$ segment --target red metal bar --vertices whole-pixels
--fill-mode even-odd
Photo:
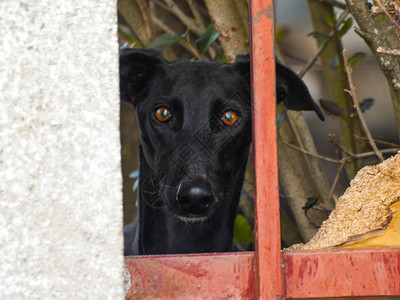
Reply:
[[[285,287],[285,297],[290,298],[340,297],[363,296],[400,296],[400,249],[348,249],[340,250],[300,251],[284,253],[283,257],[285,265],[284,269]]]
[[[132,285],[127,294],[127,299],[255,299],[254,274],[253,261],[254,253],[249,252],[247,253],[217,254],[212,255],[158,256],[126,257],[125,262],[131,274],[131,281]]]
[[[131,281],[132,285],[127,294],[127,299],[253,299],[257,298],[255,284],[255,269],[257,269],[258,294],[260,299],[270,299],[282,293],[282,283],[280,263],[280,236],[278,190],[276,141],[275,114],[275,67],[273,49],[273,9],[272,0],[254,0],[249,2],[251,6],[252,60],[252,89],[254,109],[253,113],[254,127],[254,163],[258,165],[255,172],[256,180],[256,226],[258,230],[256,236],[258,267],[254,266],[255,253],[242,253],[205,255],[129,257],[125,261],[131,274]]]
[[[273,299],[282,294],[281,259],[280,249],[281,245],[280,237],[279,206],[278,177],[276,134],[275,70],[274,51],[274,25],[273,4],[272,0],[256,1],[250,1],[251,45],[253,116],[253,137],[255,177],[256,224],[257,292],[259,299]]]
[[[310,251],[298,251],[285,253],[282,257],[280,250],[280,236],[278,182],[275,115],[275,79],[273,11],[272,0],[250,0],[252,88],[253,106],[253,140],[255,175],[256,223],[256,253],[246,253],[170,256],[152,256],[128,257],[125,261],[131,274],[131,285],[126,299],[265,299],[366,296],[400,296],[400,249],[378,249]],[[282,271],[281,262],[283,257],[284,268]]]

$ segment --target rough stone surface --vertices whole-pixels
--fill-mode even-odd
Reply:
[[[335,209],[321,227],[317,233],[308,243],[293,245],[289,250],[304,250],[329,248],[356,241],[374,234],[383,234],[388,225],[392,219],[393,211],[392,206],[400,201],[400,151],[398,154],[375,166],[369,166],[365,167],[359,171],[351,182],[349,187],[339,199]]]
[[[2,0],[0,4],[0,237],[0,299],[123,299],[122,208],[119,132],[118,58],[116,1],[78,0],[54,0],[26,1]]]

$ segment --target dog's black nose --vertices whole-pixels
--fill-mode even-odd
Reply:
[[[198,179],[188,180],[186,179],[182,180],[178,187],[177,194],[177,202],[182,211],[187,213],[194,214],[203,214],[208,211],[212,204],[214,200],[214,195],[211,184],[208,180],[201,178],[196,178]]]

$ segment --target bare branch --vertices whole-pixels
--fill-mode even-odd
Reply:
[[[363,116],[357,97],[356,93],[356,89],[353,82],[352,74],[352,70],[349,65],[348,62],[347,55],[345,50],[343,50],[343,54],[344,62],[348,78],[348,81],[350,86],[350,90],[346,90],[351,96],[353,100],[354,106],[357,112],[365,133],[366,134],[371,145],[378,158],[382,161],[384,161],[382,154],[377,147],[372,137],[368,127]]]
[[[178,7],[174,1],[170,0],[164,0],[167,5],[171,10],[186,26],[190,28],[191,31],[200,36],[203,32],[204,30],[201,29],[198,24],[195,20],[189,17]]]
[[[373,151],[365,152],[357,154],[351,154],[351,153],[347,156],[339,160],[319,155],[302,149],[287,142],[283,141],[282,142],[282,143],[289,147],[301,152],[306,155],[312,156],[319,159],[334,163],[340,164],[345,163],[349,163],[354,160],[359,159],[371,157],[376,155],[377,154]],[[399,151],[399,148],[392,148],[388,149],[380,150],[381,154],[395,153]]]
[[[191,0],[187,0],[187,2],[190,8],[192,13],[196,20],[199,26],[202,31],[205,31],[206,25],[202,15],[200,11],[196,2],[197,1]]]
[[[300,78],[302,78],[314,64],[320,55],[329,43],[331,39],[328,39],[322,44],[321,45],[313,56],[308,60],[306,64],[303,68],[298,74]],[[337,28],[344,22],[350,12],[346,11],[347,12],[343,13],[337,23]],[[329,35],[330,38],[334,37],[335,31],[332,31]]]
[[[164,22],[160,19],[154,14],[153,13],[152,17],[154,24],[155,24],[162,30],[167,33],[178,36],[178,33],[177,33],[170,27]],[[189,47],[188,43],[182,40],[183,41],[179,41],[179,44],[184,47],[187,51],[191,53],[195,56],[197,57],[196,53],[195,53],[191,50],[195,49],[193,47]],[[206,60],[205,58],[202,59]]]
[[[330,201],[334,194],[334,192],[339,182],[340,177],[343,170],[347,162],[343,161],[338,168],[335,178],[333,183],[328,197],[328,201]]]
[[[328,135],[330,139],[329,143],[330,142],[333,143],[336,147],[339,150],[344,153],[348,156],[353,157],[353,154],[345,150],[340,144],[336,138],[336,135],[334,134],[328,134]]]
[[[360,34],[370,48],[381,68],[385,76],[389,86],[389,90],[393,104],[397,128],[400,129],[400,85],[399,81],[400,75],[400,68],[399,57],[380,53],[375,51],[380,47],[388,49],[400,49],[400,40],[395,32],[387,29],[387,22],[382,22],[378,17],[372,13],[366,1],[360,0],[345,0],[349,11],[357,22],[360,28],[356,32]]]
[[[398,36],[400,33],[400,26],[399,24],[386,9],[383,5],[380,0],[376,0],[376,2],[377,2],[379,6],[382,10],[387,16],[395,26]]]
[[[375,143],[378,144],[385,146],[396,148],[399,148],[400,150],[400,145],[377,139],[374,139]],[[360,140],[363,141],[368,141],[368,138],[356,135],[355,134],[355,138]]]
[[[174,35],[178,35],[178,33],[174,31],[171,27],[160,19],[154,14],[153,13],[152,18],[153,22],[162,30],[167,33]]]
[[[366,152],[358,154],[354,154],[353,157],[357,159],[370,157],[376,155],[376,153],[372,151],[370,152]],[[379,151],[383,154],[392,153],[396,153],[400,150],[397,148],[391,148],[389,149],[384,149]]]
[[[147,35],[146,27],[146,23],[144,19],[140,8],[136,1],[120,0],[118,3],[118,11],[129,26],[131,30],[135,33],[138,41],[142,47],[147,47],[150,43],[152,37]]]
[[[145,25],[146,36],[147,35],[151,40],[153,37],[153,25],[150,14],[148,4],[143,0],[137,0],[137,4],[141,12]]]
[[[299,78],[303,78],[305,74],[309,71],[316,61],[320,55],[326,47],[328,45],[329,41],[325,41],[318,49],[314,55],[310,57],[306,64],[303,68],[298,74]]]
[[[396,49],[390,49],[384,48],[380,46],[375,50],[379,53],[382,53],[393,56],[400,56],[400,50]]]
[[[150,0],[153,2],[158,5],[158,6],[166,11],[170,12],[170,13],[174,14],[172,10],[166,5],[160,1],[158,0]]]
[[[293,145],[287,142],[283,141],[283,145],[284,144],[289,147],[301,152],[307,155],[323,160],[334,163],[341,163],[344,161],[334,159],[310,152]]]
[[[193,46],[190,41],[189,36],[190,35],[187,35],[186,42],[186,44],[187,46],[197,59],[200,60],[208,61],[208,59],[199,53],[197,49],[194,47]]]

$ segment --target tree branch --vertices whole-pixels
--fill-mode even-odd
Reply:
[[[326,40],[320,46],[314,55],[310,57],[306,64],[303,68],[298,74],[300,78],[303,78],[304,76],[313,65],[324,50],[327,46],[329,44],[330,40]],[[344,22],[350,12],[346,11],[347,12],[343,13],[337,23],[337,29]],[[333,38],[335,31],[332,31],[329,35],[330,38]]]
[[[147,35],[146,24],[139,6],[136,1],[132,0],[118,0],[118,12],[122,15],[126,22],[137,37],[142,47],[145,47],[149,45],[151,41],[151,37]]]
[[[343,161],[338,168],[335,178],[333,183],[328,197],[329,201],[331,200],[334,194],[334,192],[339,182],[340,177],[343,170],[347,162]]]
[[[343,54],[344,62],[349,83],[350,86],[350,90],[346,90],[351,96],[353,100],[354,106],[357,112],[365,133],[367,135],[369,142],[371,145],[377,156],[381,161],[381,162],[384,161],[382,154],[377,147],[373,139],[368,127],[364,118],[357,98],[355,84],[354,86],[352,75],[352,70],[349,65],[348,62],[347,55],[345,50],[343,50]]]
[[[304,118],[301,112],[291,111],[286,112],[288,123],[289,121],[290,126],[298,145],[303,149],[307,149],[311,153],[317,154],[318,153],[312,136],[307,123]],[[327,202],[328,198],[329,190],[329,184],[325,173],[319,160],[314,159],[309,156],[305,156],[304,158],[306,162],[310,174],[309,174],[318,191],[320,196],[321,202],[329,206],[333,209],[334,205],[335,204]]]
[[[136,0],[137,2],[137,4],[141,12],[145,25],[145,31],[147,36],[151,39],[153,39],[153,25],[150,14],[148,4],[143,0]]]
[[[379,53],[381,53],[393,56],[400,56],[400,50],[396,49],[390,49],[384,48],[380,46],[375,50]]]
[[[400,34],[400,26],[395,18],[393,18],[391,14],[390,15],[384,6],[381,2],[380,0],[376,0],[376,2],[377,2],[379,6],[389,19],[391,20],[395,27],[398,35]]]
[[[389,147],[396,148],[400,149],[400,145],[393,143],[388,142],[383,140],[375,139],[374,138],[375,143],[380,145]],[[368,138],[355,135],[355,138],[360,140],[363,141],[368,141]]]
[[[388,22],[383,19],[382,24],[378,22],[378,17],[372,14],[366,1],[360,0],[346,0],[346,4],[350,12],[359,25],[360,29],[355,32],[360,33],[372,52],[385,76],[389,86],[389,90],[393,104],[397,127],[399,133],[400,135],[400,64],[398,57],[377,52],[376,50],[380,47],[388,49],[400,49],[400,40],[398,36],[389,30],[387,28]]]
[[[353,112],[352,103],[349,95],[343,91],[348,87],[346,75],[344,71],[342,53],[342,43],[338,35],[337,27],[332,28],[325,20],[330,19],[334,20],[335,16],[332,6],[328,4],[313,0],[308,0],[309,8],[311,15],[314,31],[330,35],[333,28],[333,35],[325,49],[321,54],[320,58],[330,98],[334,102],[344,111],[344,115],[340,118],[336,118],[340,136],[340,144],[347,152],[354,153],[363,152],[365,145],[354,140],[353,135],[355,134],[362,135],[361,125],[358,119],[350,117]],[[355,161],[350,164],[346,165],[346,173],[351,180],[354,177],[360,166],[360,162]],[[338,59],[338,68],[332,68],[331,64],[334,59]],[[318,45],[323,45],[323,41],[317,40]],[[346,12],[342,12],[342,17],[346,16]]]
[[[247,30],[243,26],[240,15],[237,10],[235,5],[233,5],[232,0],[205,0],[210,16],[219,35],[219,39],[229,62],[233,62],[235,59],[237,54],[245,54],[249,52],[249,35]]]
[[[339,150],[343,153],[344,153],[348,156],[353,156],[353,154],[349,152],[345,149],[340,144],[336,138],[336,135],[334,134],[328,134],[328,135],[330,139],[329,143],[330,142],[333,143],[336,147]]]
[[[342,161],[341,160],[333,159],[328,157],[322,156],[318,154],[310,152],[295,146],[285,141],[283,141],[283,144],[296,150],[310,156],[323,160],[334,163],[342,163]]]
[[[164,0],[167,5],[176,16],[192,31],[199,36],[204,32],[201,27],[199,21],[196,22],[195,20],[187,16],[176,4],[173,0]]]
[[[367,158],[376,155],[376,153],[372,151],[355,154],[349,153],[349,155],[341,159],[334,159],[316,154],[305,150],[298,147],[287,142],[283,141],[282,142],[283,144],[300,152],[307,155],[312,156],[319,159],[324,160],[328,162],[340,164],[344,162],[345,163],[349,163],[354,160],[359,159]],[[391,153],[395,153],[399,151],[400,146],[394,144],[394,148],[379,150],[384,154]]]
[[[202,32],[204,32],[206,28],[206,24],[200,11],[197,5],[196,1],[192,0],[187,0],[187,2],[190,8],[192,13],[196,20]]]

